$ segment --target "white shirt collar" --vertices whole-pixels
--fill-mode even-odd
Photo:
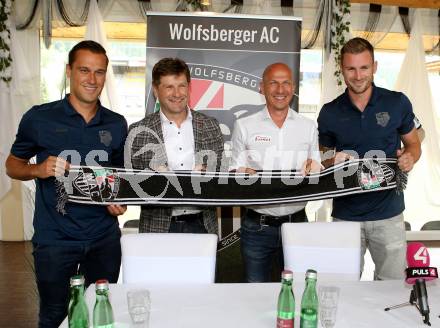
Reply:
[[[165,124],[174,123],[168,119],[162,111],[163,110],[159,110],[161,123],[164,124]],[[184,121],[184,122],[188,121],[192,121],[193,116],[192,115],[191,110],[188,106],[187,108],[187,115]]]
[[[293,109],[289,107],[289,108],[286,119],[293,120],[296,118],[297,118],[298,113],[293,110]],[[263,119],[270,119],[271,121],[271,117],[268,110],[267,106],[266,105],[262,111],[261,111]]]

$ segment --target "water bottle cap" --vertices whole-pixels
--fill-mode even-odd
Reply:
[[[281,275],[282,279],[288,280],[292,280],[293,278],[293,272],[289,270],[284,270]]]
[[[109,284],[108,280],[104,279],[99,279],[101,280],[97,280],[95,285],[95,289],[98,290],[107,290],[109,285]]]
[[[84,285],[84,276],[82,275],[76,275],[70,278],[70,286],[77,286]]]
[[[306,279],[315,279],[316,281],[317,277],[317,271],[316,271],[312,269],[308,269],[306,273]]]

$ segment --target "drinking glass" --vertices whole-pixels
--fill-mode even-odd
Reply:
[[[339,295],[340,288],[332,286],[321,286],[318,293],[319,305],[319,316],[322,328],[333,328],[336,322],[336,318],[337,310]]]
[[[127,291],[127,296],[128,310],[133,322],[137,325],[141,325],[141,326],[146,328],[148,327],[150,311],[151,302],[150,297],[150,292],[145,289],[138,289],[134,290]]]

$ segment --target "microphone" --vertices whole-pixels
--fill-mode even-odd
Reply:
[[[438,278],[437,268],[433,267],[430,267],[430,257],[427,249],[422,242],[410,242],[407,247],[406,259],[408,268],[406,270],[406,277],[405,281],[409,284],[415,284],[416,280],[422,279],[426,281],[432,280]]]
[[[430,313],[428,301],[428,295],[425,281],[432,280],[438,278],[437,268],[433,267],[430,267],[430,257],[427,249],[423,243],[417,242],[408,243],[406,257],[408,267],[406,270],[406,283],[414,285],[410,298],[410,303],[415,304],[422,316],[424,316],[424,323],[430,325],[429,320],[429,313]]]
[[[407,248],[406,257],[408,267],[406,270],[406,283],[414,285],[412,290],[411,290],[409,302],[407,302],[385,308],[384,310],[388,311],[410,305],[414,305],[423,317],[423,322],[429,326],[431,326],[429,319],[429,313],[430,311],[428,301],[428,297],[425,280],[426,281],[432,280],[438,278],[437,268],[433,267],[430,267],[430,259],[428,251],[424,244],[419,242],[413,242],[408,244]]]

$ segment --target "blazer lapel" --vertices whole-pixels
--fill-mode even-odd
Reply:
[[[150,127],[159,137],[162,143],[164,142],[162,128],[160,117],[160,112],[157,112],[152,114],[151,126]]]
[[[198,113],[192,110],[193,122],[192,121],[193,124],[194,144],[195,154],[199,153],[202,149],[203,137],[203,124]]]
[[[156,156],[168,165],[168,160],[165,147],[162,129],[162,125],[160,117],[160,112],[157,112],[152,114],[151,126],[148,128],[151,128],[156,134],[159,138],[158,142],[159,142]]]

